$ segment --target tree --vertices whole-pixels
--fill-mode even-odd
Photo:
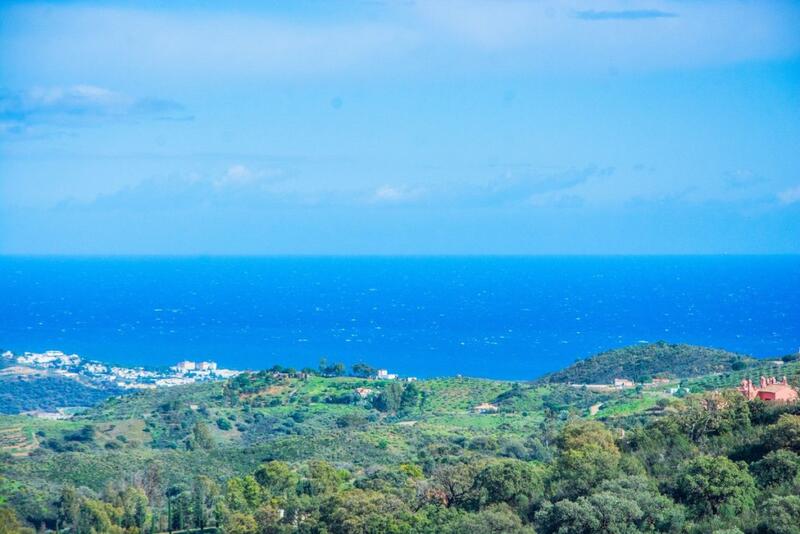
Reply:
[[[393,381],[387,384],[379,395],[374,399],[374,406],[379,410],[384,412],[395,413],[399,410],[402,402],[403,388],[399,382]]]
[[[306,489],[308,494],[313,495],[321,495],[332,492],[338,488],[340,483],[345,479],[347,472],[339,470],[329,463],[325,461],[317,460],[308,461],[308,477],[306,481]]]
[[[22,525],[16,514],[11,508],[5,507],[0,507],[0,534],[19,534],[22,530]]]
[[[226,534],[255,534],[258,530],[258,526],[255,520],[251,515],[242,512],[238,512],[230,515],[224,527],[223,532]]]
[[[473,501],[475,496],[474,482],[479,468],[477,465],[466,463],[461,463],[453,465],[444,465],[436,467],[432,474],[432,479],[435,485],[431,498],[440,499],[446,507],[457,507]]]
[[[365,363],[357,363],[352,366],[352,371],[353,375],[359,377],[363,378],[367,378],[376,374],[376,370],[371,366]]]
[[[255,510],[261,503],[263,499],[263,492],[261,487],[252,475],[248,475],[242,478],[242,483],[243,495],[246,501],[249,510]]]
[[[256,512],[254,518],[258,527],[258,534],[279,534],[281,531],[281,523],[282,515],[280,510],[276,507],[270,504],[263,504]]]
[[[406,412],[412,412],[419,407],[421,400],[421,393],[418,387],[412,382],[406,385],[402,392],[400,404],[400,410]]]
[[[346,368],[343,363],[339,362],[329,365],[326,358],[321,358],[319,365],[319,370],[321,374],[328,376],[342,376],[346,373]]]
[[[192,519],[191,507],[192,503],[191,494],[187,491],[181,491],[173,500],[171,526],[178,530],[183,530],[190,526]]]
[[[78,520],[80,508],[80,498],[72,485],[62,487],[59,499],[57,505],[57,522],[60,527],[75,527]]]
[[[800,496],[794,495],[789,496],[776,496],[771,498],[766,501],[761,508],[761,521],[758,528],[759,534],[800,534]]]
[[[215,498],[214,503],[212,514],[213,520],[215,525],[219,527],[225,525],[227,521],[231,514],[223,498],[219,497],[220,498]]]
[[[474,484],[478,492],[479,504],[482,507],[493,504],[504,503],[509,505],[524,514],[531,502],[537,501],[543,497],[544,490],[543,475],[542,469],[530,463],[523,461],[509,459],[491,462],[481,469],[475,478]]]
[[[538,531],[543,533],[574,534],[587,534],[599,532],[600,523],[590,502],[584,498],[574,501],[565,499],[555,503],[545,502],[542,508],[536,513],[535,518]]]
[[[754,480],[745,468],[722,456],[702,456],[685,462],[676,482],[675,493],[679,500],[691,508],[695,516],[700,517],[719,514],[723,510],[731,514],[739,514],[753,507],[755,492]]]
[[[343,376],[346,372],[346,368],[344,364],[340,362],[338,362],[327,368],[327,374],[334,376]]]
[[[173,528],[173,505],[174,499],[184,491],[183,487],[179,485],[175,485],[168,487],[165,493],[167,500],[167,523],[169,532],[172,532]]]
[[[195,423],[193,430],[193,437],[191,441],[191,449],[198,449],[211,450],[214,446],[214,442],[212,434],[205,423],[201,421]]]
[[[767,430],[765,437],[765,442],[770,449],[787,449],[800,454],[800,415],[782,414],[775,425],[770,425]]]
[[[271,496],[280,496],[295,492],[298,480],[297,476],[285,462],[279,461],[272,461],[261,465],[254,474],[256,480]]]
[[[120,528],[113,525],[109,513],[114,509],[111,505],[95,499],[85,499],[81,502],[77,524],[75,529],[79,534],[88,533],[106,533],[111,534],[121,532]]]
[[[65,441],[90,442],[94,440],[96,433],[95,428],[91,425],[84,425],[80,430],[63,435]]]
[[[680,532],[685,522],[685,516],[683,508],[667,497],[658,492],[658,488],[653,481],[643,476],[628,476],[604,482],[599,488],[599,493],[607,493],[631,500],[636,503],[642,513],[637,523],[638,528],[644,532]]]
[[[126,528],[135,528],[141,531],[147,523],[149,516],[149,509],[147,497],[142,489],[135,487],[128,487],[120,494],[123,513],[121,525]]]
[[[552,491],[555,495],[569,498],[587,494],[603,481],[614,477],[618,471],[620,453],[610,432],[600,422],[576,420],[569,423],[563,428],[557,440],[559,451],[551,479]]]
[[[203,530],[209,522],[210,516],[210,509],[214,501],[214,498],[218,492],[216,484],[209,478],[205,476],[199,476],[194,479],[192,490],[192,497],[191,512],[194,525]]]
[[[533,528],[523,525],[519,516],[508,506],[504,504],[496,504],[476,513],[464,514],[457,516],[449,524],[445,524],[439,531],[444,534],[459,534],[463,533],[478,534],[534,534]]]
[[[750,468],[759,484],[764,487],[772,487],[791,483],[797,478],[800,473],[800,456],[792,451],[781,449],[770,452],[760,460],[751,464]]]
[[[355,489],[335,494],[328,498],[323,505],[323,518],[331,533],[341,534],[394,533],[407,532],[411,513],[400,499],[394,495],[371,491]]]
[[[242,479],[238,477],[230,478],[226,483],[226,489],[225,494],[226,508],[233,512],[244,512],[249,508],[247,499],[245,498],[244,489],[244,485]]]

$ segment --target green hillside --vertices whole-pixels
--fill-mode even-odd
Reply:
[[[744,376],[786,374],[793,385],[800,383],[800,362],[745,361],[752,367],[709,374],[653,387],[598,392],[555,382],[525,383],[455,377],[407,382],[285,373],[274,370],[243,374],[231,380],[144,391],[107,400],[64,421],[14,415],[0,416],[0,520],[70,532],[132,534],[202,527],[221,534],[276,533],[432,533],[436,532],[597,533],[592,519],[624,509],[618,532],[685,532],[691,534],[737,526],[743,532],[780,532],[760,529],[757,513],[769,503],[771,515],[792,514],[792,503],[779,500],[800,490],[800,447],[791,436],[800,435],[800,406],[748,403],[732,389]],[[687,484],[702,474],[720,472],[729,478],[712,482],[725,493],[720,497],[691,493]],[[488,402],[494,409],[478,414],[474,407]],[[635,365],[640,353],[613,351],[629,355]],[[669,393],[680,383],[680,396]]]
[[[682,378],[721,373],[743,368],[758,362],[753,358],[723,350],[683,344],[672,344],[661,341],[656,343],[636,345],[608,351],[577,362],[562,370],[547,375],[538,382],[589,384],[609,384],[616,378],[625,378],[641,382],[654,377]]]
[[[45,373],[38,373],[31,376],[10,375],[0,376],[0,414],[16,414],[32,410],[53,411],[59,408],[77,406],[92,406],[112,396],[122,394],[122,390],[112,386],[101,387],[78,380]]]

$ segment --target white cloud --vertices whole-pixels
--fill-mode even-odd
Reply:
[[[790,188],[778,193],[778,199],[781,204],[787,205],[796,203],[800,201],[800,185]]]
[[[373,76],[382,70],[396,76],[398,69],[422,70],[506,68],[527,71],[544,69],[573,70],[620,68],[638,70],[726,64],[739,61],[790,57],[800,51],[800,6],[789,2],[692,2],[608,0],[587,15],[585,2],[572,1],[550,2],[463,0],[439,0],[353,8],[346,18],[313,14],[304,19],[283,17],[265,10],[234,13],[218,10],[159,10],[71,5],[24,5],[4,12],[7,25],[21,30],[0,35],[0,61],[8,70],[68,74],[87,78],[98,72],[128,80],[132,76],[158,76],[221,79],[227,77],[264,78],[334,74],[351,69]]]
[[[81,120],[90,120],[102,118],[146,117],[152,119],[179,120],[188,120],[192,118],[181,105],[174,101],[150,97],[138,98],[102,87],[85,84],[68,86],[35,87],[22,91],[8,91],[0,92],[0,122],[3,126],[0,130],[10,133],[18,133],[24,131],[32,124],[57,123],[62,125],[73,124]]]
[[[258,174],[254,172],[247,167],[241,164],[235,164],[230,167],[222,177],[214,181],[215,187],[238,186],[247,185],[252,183],[258,178]]]
[[[800,35],[796,30],[800,15],[797,5],[787,2],[727,2],[715,0],[696,2],[610,0],[591,6],[603,8],[598,11],[586,11],[587,3],[577,1],[548,2],[469,0],[443,0],[435,2],[419,2],[415,4],[421,19],[429,22],[433,34],[444,34],[451,40],[484,52],[496,62],[508,61],[527,70],[534,69],[580,70],[612,67],[639,70],[723,64],[745,60],[792,56],[800,50]],[[511,55],[497,56],[499,50]]]
[[[283,170],[276,168],[269,168],[253,169],[241,163],[230,165],[223,175],[210,181],[215,189],[232,188],[256,188],[264,190],[268,187],[276,184],[285,173]]]
[[[411,187],[403,185],[398,186],[384,185],[375,190],[370,199],[371,203],[404,203],[414,201],[419,199],[425,194],[425,190],[420,187]]]

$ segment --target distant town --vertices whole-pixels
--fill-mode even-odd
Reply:
[[[49,350],[41,353],[27,352],[19,355],[7,350],[1,356],[6,372],[16,370],[25,375],[25,370],[36,370],[47,371],[67,378],[84,379],[99,385],[114,386],[123,389],[154,389],[160,387],[168,387],[207,381],[225,379],[238,375],[241,371],[219,368],[215,361],[181,361],[165,370],[112,365],[90,360],[85,360],[76,354],[67,354],[58,350]]]

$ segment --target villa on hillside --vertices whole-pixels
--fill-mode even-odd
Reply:
[[[387,369],[378,369],[376,373],[376,378],[382,380],[394,380],[398,378],[398,375],[394,373],[389,373]]]
[[[775,377],[767,378],[761,375],[758,387],[754,386],[752,380],[747,379],[743,379],[738,389],[749,401],[758,398],[768,402],[794,402],[798,400],[798,392],[788,384],[787,378],[784,376],[782,381],[778,382]]]
[[[359,387],[355,389],[355,391],[362,399],[366,398],[374,392],[371,388]]]
[[[474,411],[481,414],[490,413],[495,413],[499,410],[498,406],[490,403],[482,403],[474,406]]]

